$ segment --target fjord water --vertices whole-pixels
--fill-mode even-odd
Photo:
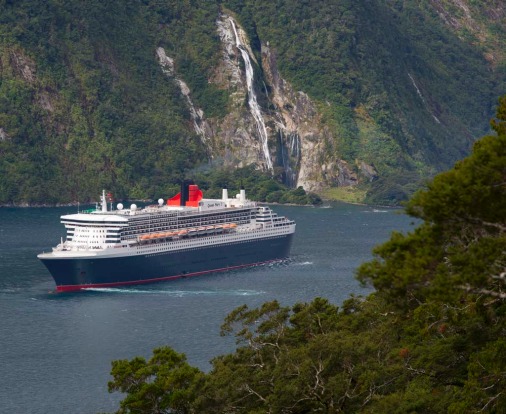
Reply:
[[[92,290],[76,293],[53,293],[55,285],[48,272],[36,258],[37,254],[57,244],[65,232],[59,221],[60,215],[76,212],[76,208],[0,208],[0,413],[83,413],[112,412],[117,408],[121,395],[107,393],[111,360],[131,358],[138,355],[149,357],[153,348],[166,345],[186,354],[190,364],[209,371],[209,361],[215,356],[234,350],[234,338],[220,337],[219,329],[224,317],[234,308],[243,304],[253,307],[276,298],[284,305],[310,301],[317,296],[328,298],[332,303],[339,304],[351,294],[367,294],[370,289],[360,287],[353,274],[358,265],[372,257],[371,250],[375,245],[387,240],[393,230],[407,232],[413,228],[411,219],[397,210],[340,204],[322,208],[274,206],[275,211],[296,220],[297,228],[290,259],[282,263],[137,287]]]

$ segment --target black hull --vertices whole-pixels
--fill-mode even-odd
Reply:
[[[284,259],[289,255],[293,234],[289,235],[217,246],[209,246],[184,250],[143,255],[109,258],[40,258],[48,269],[56,283],[58,291],[71,291],[93,287],[105,287],[146,283],[191,276],[213,272],[221,271]]]

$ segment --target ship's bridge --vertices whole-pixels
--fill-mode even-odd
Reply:
[[[62,224],[64,224],[67,231],[66,242],[66,246],[71,247],[96,248],[96,249],[103,248],[109,245],[119,243],[121,230],[128,225],[128,218],[117,215],[107,214],[87,214],[79,213],[77,214],[65,215],[61,217]]]
[[[64,224],[71,222],[73,223],[94,224],[102,225],[107,224],[113,224],[128,223],[128,218],[117,214],[96,214],[78,213],[76,214],[65,215],[61,216],[61,222]]]

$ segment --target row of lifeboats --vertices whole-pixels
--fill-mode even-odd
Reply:
[[[188,237],[200,235],[209,234],[220,233],[224,231],[229,231],[237,227],[237,223],[226,223],[228,224],[206,226],[177,230],[166,232],[152,233],[139,236],[139,240],[143,241],[163,239],[171,239],[184,237],[188,236]]]

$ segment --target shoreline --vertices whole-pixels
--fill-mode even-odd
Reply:
[[[30,203],[26,202],[18,203],[0,204],[0,208],[47,208],[66,207],[70,207],[93,206],[101,202],[97,200],[98,201],[91,201],[82,203],[78,202],[58,203]],[[127,200],[125,201],[119,200],[114,202],[114,204],[121,202],[122,203],[153,203],[153,200]]]
[[[395,209],[402,209],[403,205],[382,205],[362,203],[353,202],[331,199],[322,199],[323,203],[318,205],[308,204],[303,204],[267,202],[256,202],[260,205],[289,206],[322,208],[327,203],[340,203],[368,207],[388,208]],[[26,203],[28,202],[18,203],[0,204],[0,208],[49,208],[72,207],[81,207],[94,206],[97,202],[80,203],[75,202],[67,203]],[[118,201],[116,202],[129,203],[153,203],[153,200],[128,200],[124,201]]]

